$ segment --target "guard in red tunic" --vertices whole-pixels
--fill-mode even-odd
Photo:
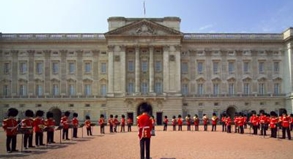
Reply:
[[[131,130],[132,132],[131,127],[133,123],[132,119],[131,119],[129,115],[127,119],[128,132],[131,132]]]
[[[217,113],[213,113],[212,120],[212,131],[216,131],[216,127],[218,122],[218,118],[216,114]]]
[[[237,120],[237,124],[239,129],[239,133],[244,134],[244,124],[245,120],[243,116],[243,113],[240,112]]]
[[[293,131],[293,113],[291,113],[290,116],[290,130]]]
[[[236,111],[235,113],[234,120],[235,128],[234,132],[237,133],[239,133],[239,126],[238,122],[239,118],[239,115]]]
[[[227,133],[231,133],[231,122],[232,122],[230,117],[228,114],[226,117],[225,124],[227,128]]]
[[[175,114],[172,119],[173,132],[174,131],[176,131],[176,128],[177,122]]]
[[[291,133],[289,127],[290,118],[287,114],[287,112],[283,112],[281,120],[282,121],[281,126],[282,124],[282,138],[285,139],[286,137],[286,131],[287,133],[288,139],[291,140]]]
[[[29,147],[35,147],[32,145],[33,133],[33,122],[32,117],[33,119],[34,114],[32,110],[26,110],[25,114],[26,118],[25,118],[21,121],[22,125],[21,123],[21,128],[25,128],[30,129],[24,133],[24,148],[27,149]]]
[[[193,118],[195,129],[195,131],[198,131],[199,129],[199,119],[197,114],[195,114],[195,116]]]
[[[126,125],[125,115],[121,115],[121,122],[120,123],[121,127],[120,132],[125,132],[125,123]]]
[[[105,130],[104,129],[106,128],[104,128],[106,124],[104,123],[106,123],[104,117],[103,113],[102,115],[101,113],[99,121],[100,129],[100,134],[105,134]]]
[[[118,115],[115,115],[114,120],[113,119],[114,132],[118,133],[117,132],[117,128],[119,124],[120,126],[120,123],[118,119]]]
[[[18,110],[14,108],[10,108],[7,113],[8,113],[8,118],[3,120],[2,126],[4,130],[6,133],[6,149],[8,153],[15,152],[19,151],[17,149],[16,151],[17,135],[17,130],[18,126],[17,121],[15,118],[18,114]]]
[[[255,110],[251,111],[252,115],[250,118],[250,122],[252,126],[253,130],[253,134],[256,135],[257,135],[257,131],[259,124],[259,117],[257,116],[255,111],[253,111]]]
[[[91,125],[90,117],[87,115],[86,118],[85,123],[87,134],[87,136],[92,136]]]
[[[225,123],[226,118],[226,114],[224,113],[223,112],[221,119],[222,128],[222,132],[226,132],[226,121]]]
[[[259,135],[263,135],[266,136],[266,126],[267,118],[264,111],[262,110],[260,110],[260,118],[259,116],[260,124],[260,128],[261,134]]]
[[[272,111],[270,112],[269,125],[269,126],[271,130],[271,136],[272,138],[276,138],[277,136],[277,128],[278,118],[276,112]]]
[[[209,119],[206,114],[203,114],[203,118],[202,118],[204,126],[204,131],[207,131],[209,120]]]
[[[109,125],[110,133],[113,133],[113,129],[114,123],[113,115],[111,114],[109,119],[108,120]]]
[[[61,121],[60,123],[63,127],[63,131],[62,138],[63,140],[67,139],[65,140],[70,140],[68,136],[68,132],[70,121],[68,117],[69,117],[70,113],[71,112],[67,111],[63,114],[65,115],[61,118]]]
[[[72,126],[73,124],[73,138],[77,138],[77,135],[79,122],[77,116],[78,118],[78,114],[77,113],[73,113]]]
[[[36,119],[35,117],[34,122],[33,126],[34,124],[35,140],[35,145],[38,146],[43,146],[46,144],[43,144],[43,131],[45,127],[44,118],[43,120],[44,111],[40,110],[39,109],[36,113]]]
[[[248,128],[247,127],[247,115],[245,113],[243,117],[244,117],[244,129]]]
[[[182,131],[183,119],[182,121],[181,115],[178,115],[178,121],[177,119],[178,127],[178,131]]]
[[[166,117],[165,115],[163,122],[164,126],[163,131],[167,131],[168,119],[167,115]]]
[[[191,131],[191,119],[190,114],[188,114],[185,119],[186,121],[187,127],[187,131]]]
[[[147,105],[142,105],[141,108],[140,112],[144,112],[137,118],[138,132],[139,132],[138,135],[140,142],[140,159],[150,159],[150,143],[152,127],[152,121],[148,113],[149,111],[149,106]]]
[[[54,142],[54,138],[55,124],[56,124],[54,119],[53,118],[54,114],[53,113],[49,111],[49,113],[48,111],[46,115],[47,119],[45,121],[45,125],[47,129],[47,143],[56,143]]]

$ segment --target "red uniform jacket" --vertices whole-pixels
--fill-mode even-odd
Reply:
[[[150,118],[148,114],[144,113],[142,115],[138,116],[138,125],[139,131],[138,135],[139,139],[146,138],[151,138],[151,133],[150,133],[152,129],[153,123],[152,125],[152,120]]]
[[[227,117],[225,121],[226,125],[229,126],[231,125],[231,118],[229,117]]]
[[[86,128],[90,128],[91,126],[91,121],[87,119],[86,121],[85,119],[85,124]]]
[[[121,118],[121,126],[125,126],[125,118]]]
[[[61,122],[60,122],[63,127],[63,129],[68,129],[69,128],[69,124],[70,122],[67,116],[63,116],[61,119]]]
[[[127,119],[127,124],[130,125],[132,125],[132,119],[130,118]]]
[[[267,121],[267,117],[264,115],[262,115],[262,117],[261,115],[259,119],[261,124],[265,124]]]
[[[33,122],[34,127],[33,125],[34,132],[43,132],[44,125],[44,121],[43,118],[37,117],[34,119],[34,124]]]
[[[276,128],[276,124],[278,123],[278,118],[274,117],[271,117],[269,121],[269,124],[270,128]]]
[[[226,117],[222,117],[221,120],[222,123],[225,123],[226,119]]]
[[[289,125],[290,117],[283,117],[281,118],[282,122],[282,127],[286,127],[285,128],[289,127]]]
[[[45,121],[45,126],[49,127],[48,128],[48,131],[52,132],[53,131],[54,131],[55,124],[55,120],[51,118],[47,119]]]
[[[33,120],[30,118],[26,118],[22,120],[21,128],[29,128],[30,130],[25,132],[25,134],[32,134],[33,132]]]
[[[207,117],[203,117],[203,124],[206,125],[208,124],[209,120]]]
[[[108,121],[109,125],[112,126],[114,125],[114,121],[113,118],[110,118]]]
[[[164,121],[162,121],[166,124],[168,124],[168,118],[164,118]]]
[[[98,125],[103,125],[105,123],[105,119],[104,118],[100,118],[98,122],[100,124]]]
[[[216,125],[218,120],[218,117],[214,116],[212,118],[212,125]]]
[[[257,116],[251,116],[250,118],[250,122],[251,122],[253,126],[258,126],[259,122],[259,117]]]
[[[74,128],[78,128],[79,122],[77,118],[75,116],[72,120],[72,123]]]
[[[113,123],[114,127],[115,125],[119,125],[120,123],[118,119],[116,118],[115,117],[113,121],[114,125]]]
[[[239,126],[243,126],[245,122],[244,117],[238,117],[237,122],[238,127]]]
[[[187,125],[191,125],[191,119],[187,117],[186,118],[186,123]]]
[[[12,136],[17,135],[17,124],[18,124],[16,120],[15,119],[15,118],[10,117],[7,119],[3,120],[2,125],[3,128],[6,133],[7,136]]]
[[[183,123],[182,118],[178,118],[178,122],[177,120],[179,126],[182,126]]]
[[[176,119],[172,119],[172,125],[175,126],[176,126],[177,122],[177,120]]]
[[[194,124],[195,126],[199,126],[199,119],[198,118],[194,118]]]

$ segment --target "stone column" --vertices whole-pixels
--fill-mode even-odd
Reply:
[[[163,89],[164,93],[167,93],[169,90],[169,46],[164,46],[163,51]]]
[[[149,82],[149,92],[152,93],[154,92],[154,67],[153,60],[154,62],[153,56],[153,52],[154,48],[151,46],[149,50],[150,51],[149,66],[149,79],[150,77]]]
[[[175,84],[176,84],[175,89],[176,92],[180,94],[181,94],[181,46],[177,45],[179,46],[175,46],[175,55],[176,69],[177,67],[176,71]]]
[[[139,59],[140,61],[139,54],[139,49],[138,45],[135,49],[135,93],[139,93],[140,91],[140,64]]]
[[[114,46],[108,46],[108,96],[113,96],[114,94],[113,95],[114,89],[113,91],[114,86],[113,88],[114,80],[114,71],[113,73],[114,69],[113,71],[114,66],[113,59]]]
[[[126,59],[125,46],[120,46],[121,66],[121,92],[124,93],[126,92],[126,69],[125,71],[126,67]]]

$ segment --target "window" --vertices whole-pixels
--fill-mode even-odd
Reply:
[[[183,62],[181,66],[181,72],[184,73],[188,73],[188,64],[185,62]]]
[[[102,63],[101,66],[101,73],[107,73],[107,67],[106,63]]]
[[[187,95],[188,93],[188,84],[182,84],[182,90],[181,90],[183,95]]]
[[[280,92],[280,84],[278,83],[274,83],[274,94],[279,94]]]
[[[75,73],[75,63],[69,63],[69,73],[71,74]]]
[[[218,95],[219,93],[219,84],[218,83],[214,83],[213,86],[213,93],[214,95]]]
[[[248,73],[249,71],[249,62],[244,62],[244,73]]]
[[[229,62],[228,64],[228,68],[229,74],[233,74],[234,72],[234,62]]]
[[[26,85],[22,84],[21,83],[19,90],[20,88],[19,93],[19,95],[22,96],[26,96],[27,92]]]
[[[10,63],[4,63],[4,73],[7,74],[10,72]]]
[[[128,61],[128,70],[129,72],[133,72],[134,70],[134,61]]]
[[[37,62],[39,63],[36,63],[36,71],[38,74],[42,74],[43,70],[43,64],[41,62]]]
[[[235,94],[234,93],[234,83],[229,83],[229,88],[228,92],[229,90],[229,95]]]
[[[203,62],[198,62],[198,68],[197,66],[198,74],[202,74],[203,72]]]
[[[85,63],[85,73],[90,73],[91,71],[91,64],[89,63]]]
[[[162,71],[162,65],[161,61],[156,61],[155,64],[155,71],[158,72]]]
[[[4,96],[8,96],[9,92],[9,88],[7,84],[3,85],[3,94]]]
[[[69,95],[75,95],[75,88],[73,84],[69,84]]]
[[[203,93],[203,84],[198,84],[197,93],[200,95],[204,94]]]
[[[101,87],[101,94],[102,96],[106,96],[107,93],[107,89],[106,84],[102,84]]]
[[[36,85],[36,94],[37,96],[41,96],[43,94],[42,91],[43,93],[42,89],[43,90],[41,85]]]
[[[274,72],[275,73],[279,73],[279,62],[274,62],[274,63],[273,67],[275,68],[273,68]]]
[[[59,64],[56,62],[55,61],[52,65],[52,69],[53,73],[52,71],[53,74],[58,74],[59,70]]]
[[[54,95],[59,95],[59,89],[58,84],[53,84],[52,90],[53,88],[52,93]]]
[[[134,86],[133,82],[129,82],[131,83],[128,83],[127,92],[130,94],[134,93]]]
[[[155,93],[160,94],[162,93],[162,83],[160,82],[156,82],[155,85]]]
[[[147,72],[148,70],[148,62],[146,61],[142,61],[141,68],[142,72]]]
[[[259,62],[259,73],[264,73],[264,62]]]
[[[214,74],[218,74],[218,62],[213,62],[213,70]]]
[[[244,83],[244,94],[249,94],[250,90],[249,89],[249,83]]]
[[[146,82],[142,82],[141,85],[141,93],[143,94],[147,94],[148,92],[148,83]]]
[[[20,65],[20,72],[21,74],[25,74],[27,71],[27,66],[26,62],[21,62]]]
[[[265,92],[265,87],[264,83],[260,83],[259,86],[259,94],[264,94]]]
[[[84,89],[84,95],[89,96],[87,95],[91,95],[91,85],[89,84],[85,84]]]

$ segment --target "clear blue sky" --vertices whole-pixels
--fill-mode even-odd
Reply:
[[[212,33],[216,32],[223,33],[244,33],[248,32],[255,33],[280,33],[290,27],[293,27],[293,0],[145,0],[146,8],[146,17],[155,17],[176,16],[181,18],[181,31],[188,33]],[[102,33],[107,32],[108,28],[107,19],[112,16],[121,16],[134,18],[137,17],[144,17],[143,4],[143,0],[0,0],[0,32],[5,33]]]

